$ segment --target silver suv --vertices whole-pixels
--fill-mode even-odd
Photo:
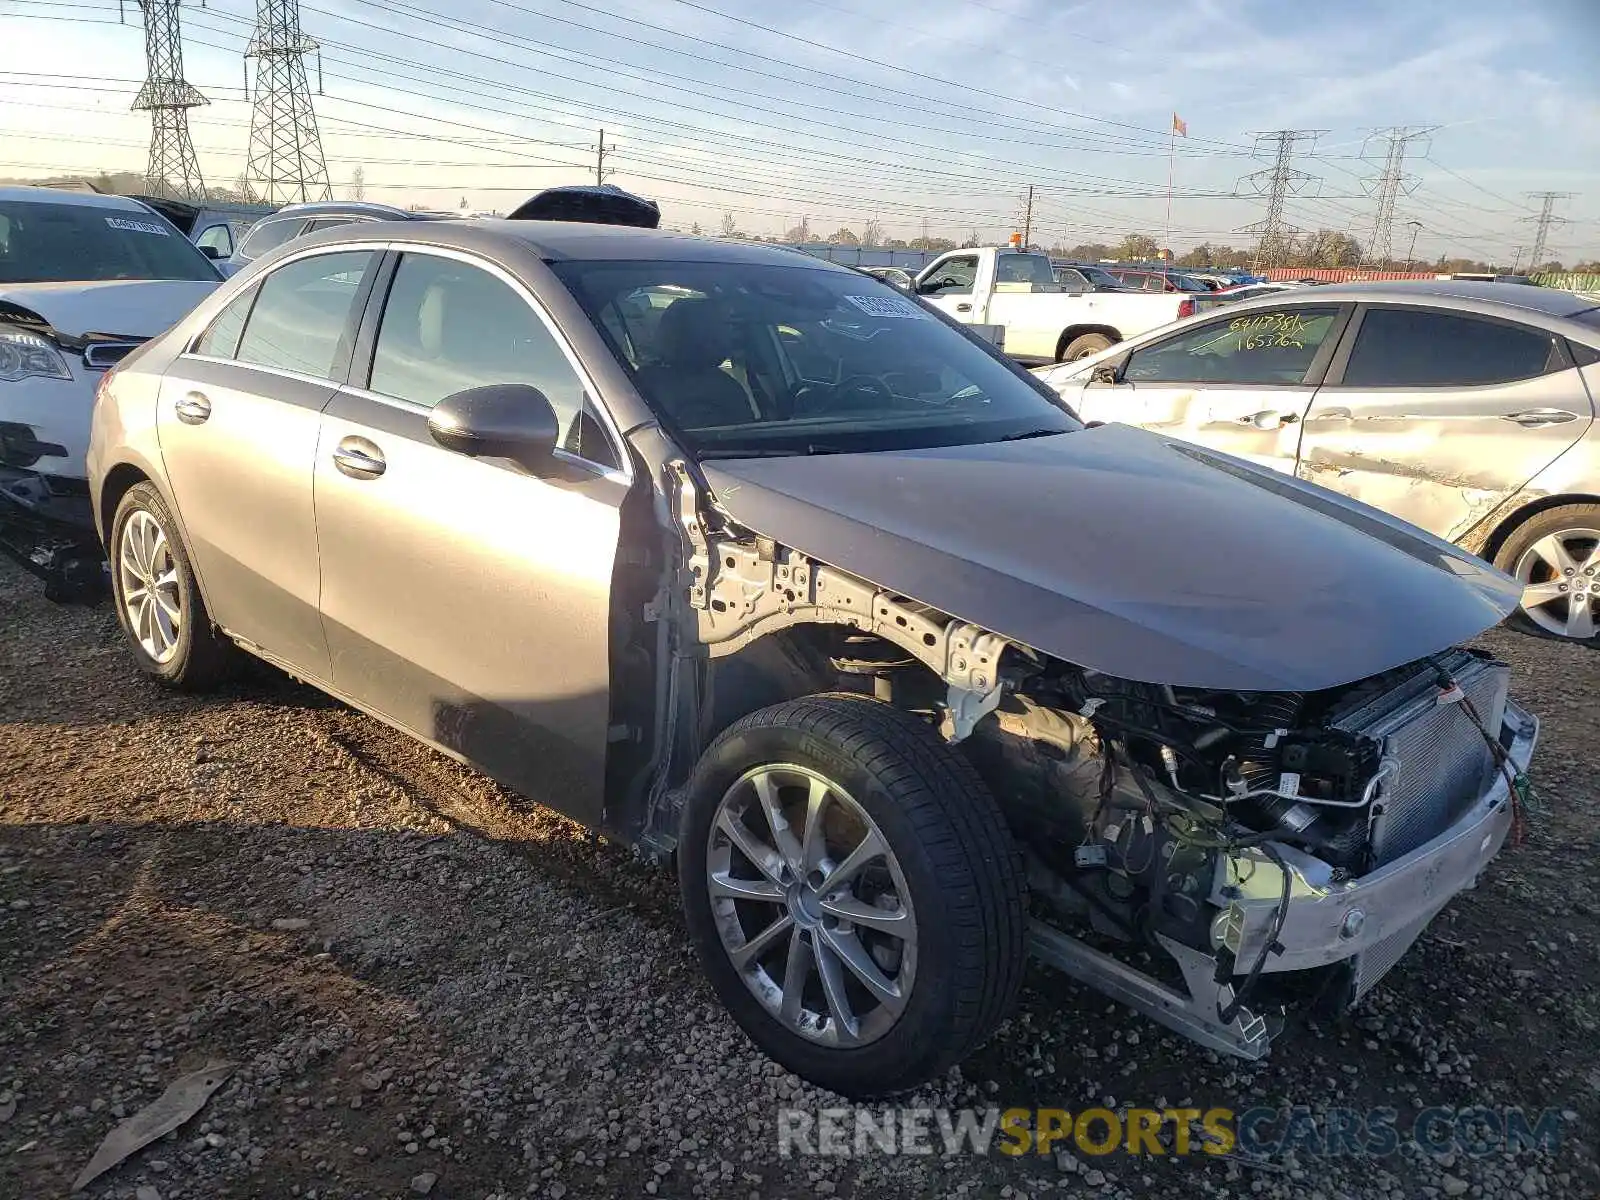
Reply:
[[[1490,559],[1524,586],[1518,622],[1530,631],[1592,643],[1600,639],[1600,451],[1594,424],[1600,389],[1600,307],[1592,297],[1526,285],[1459,281],[1340,284],[1263,297],[1128,340],[1090,359],[1039,372],[1086,420],[1128,423],[1218,449],[1375,506]],[[1304,592],[1294,580],[1283,580],[1284,595]]]

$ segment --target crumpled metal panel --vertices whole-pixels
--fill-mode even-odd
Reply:
[[[1513,611],[1520,595],[1515,583],[1475,557],[1364,505],[1233,458],[1128,427],[1114,426],[1014,442],[871,454],[821,455],[707,462],[703,469],[720,507],[741,524],[822,561],[1058,658],[1123,678],[1183,686],[1246,690],[1319,690],[1367,677],[1472,637]]]

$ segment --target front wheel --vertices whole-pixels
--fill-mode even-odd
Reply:
[[[943,1073],[989,1035],[1013,1002],[1025,960],[1025,919],[1016,852],[995,802],[969,763],[919,719],[876,701],[849,694],[799,699],[759,711],[734,724],[706,751],[690,783],[679,843],[680,883],[688,928],[713,987],[742,1028],[769,1055],[804,1078],[847,1096],[870,1097],[904,1091]]]
[[[1495,565],[1515,577],[1523,586],[1521,606],[1513,621],[1525,630],[1550,637],[1595,644],[1600,625],[1600,505],[1574,504],[1550,509],[1527,520],[1510,534],[1495,556]]]

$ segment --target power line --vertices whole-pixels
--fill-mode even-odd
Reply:
[[[1253,268],[1276,265],[1277,260],[1286,256],[1289,239],[1297,230],[1284,222],[1284,204],[1289,195],[1302,195],[1321,183],[1321,179],[1292,166],[1297,146],[1304,142],[1309,148],[1325,130],[1277,130],[1256,135],[1258,152],[1272,153],[1272,165],[1242,178],[1238,184],[1267,197],[1267,212],[1262,220],[1244,227],[1241,231],[1259,233]]]
[[[1387,143],[1383,169],[1375,181],[1376,211],[1371,235],[1368,241],[1366,257],[1368,261],[1384,261],[1391,256],[1396,201],[1400,193],[1414,190],[1417,180],[1403,171],[1408,147],[1425,138],[1437,127],[1416,127],[1398,126],[1374,132],[1373,139]]]
[[[256,95],[244,182],[246,193],[274,203],[331,199],[332,193],[305,70],[304,55],[319,49],[318,43],[301,32],[298,0],[258,0],[256,29],[245,51],[246,60],[256,58]]]
[[[205,187],[188,127],[188,110],[209,103],[184,77],[178,0],[139,0],[144,22],[147,77],[133,101],[132,110],[150,112],[152,125],[145,184],[153,195],[187,199],[204,198]]]
[[[1540,213],[1536,217],[1522,218],[1536,223],[1536,231],[1529,263],[1531,270],[1543,263],[1547,245],[1549,231],[1553,225],[1565,223],[1565,219],[1554,216],[1554,208],[1557,201],[1570,198],[1576,193],[1546,191],[1528,193],[1529,198],[1541,202]]]

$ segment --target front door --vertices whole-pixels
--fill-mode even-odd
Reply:
[[[1332,303],[1264,309],[1217,318],[1136,348],[1128,355],[1115,383],[1091,382],[1083,392],[1077,409],[1084,419],[1133,424],[1219,450],[1286,473],[1294,472],[1298,449],[1300,420],[1312,400],[1314,381],[1333,351],[1346,310]]]
[[[318,563],[312,492],[321,411],[347,370],[362,281],[376,254],[363,250],[317,254],[288,261],[234,299],[165,374],[160,390],[157,425],[163,460],[212,618],[230,633],[253,644],[297,673],[323,683],[329,679],[329,661],[318,612]]]
[[[1356,498],[1454,542],[1464,536],[1584,435],[1594,417],[1587,389],[1559,336],[1517,322],[1425,307],[1373,306],[1360,313],[1345,363],[1335,361],[1305,420],[1299,469],[1301,477]]]
[[[430,741],[465,758],[507,785],[593,826],[601,819],[609,708],[609,607],[621,503],[629,485],[617,444],[587,399],[579,372],[524,290],[493,267],[440,253],[408,250],[400,256],[381,311],[376,297],[366,320],[375,335],[369,374],[360,365],[352,376],[366,386],[341,390],[326,410],[315,471],[316,511],[322,569],[322,614],[337,691]],[[470,458],[434,443],[427,428],[429,410],[451,392],[493,383],[527,383],[544,391],[562,421],[564,451],[539,477],[506,460]]]
[[[939,261],[924,274],[924,283],[919,286],[918,295],[962,324],[979,322],[983,315],[975,303],[980,261],[976,254],[951,255]]]

